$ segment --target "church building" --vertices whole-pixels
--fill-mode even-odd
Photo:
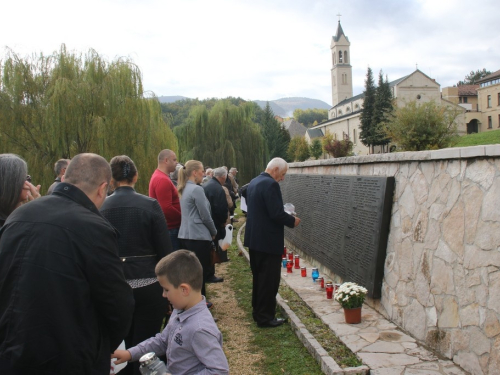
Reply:
[[[336,34],[332,39],[331,45],[332,63],[331,73],[332,89],[332,106],[328,112],[328,119],[307,131],[306,139],[309,143],[314,138],[325,135],[327,131],[337,139],[341,140],[348,136],[353,143],[353,152],[357,155],[366,155],[372,153],[387,152],[378,146],[371,150],[359,140],[361,111],[363,107],[364,93],[353,96],[352,73],[350,43],[342,28],[339,19]],[[436,81],[417,69],[415,71],[390,83],[392,94],[398,106],[403,106],[410,101],[425,102],[432,101],[444,105],[458,106],[441,98],[440,86]],[[458,123],[459,131],[465,133],[464,119],[460,119]]]

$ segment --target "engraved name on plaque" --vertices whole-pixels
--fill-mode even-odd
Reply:
[[[287,241],[325,266],[344,280],[355,282],[367,288],[370,298],[380,298],[394,189],[394,177],[287,174],[281,185],[284,203],[294,203],[297,214],[301,219],[301,224],[295,229],[285,228],[285,237]]]

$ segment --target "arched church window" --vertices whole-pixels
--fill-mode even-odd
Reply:
[[[342,116],[342,110],[338,110],[339,117],[341,114]]]
[[[346,111],[347,113],[351,112],[351,108],[349,107],[347,107]]]
[[[339,63],[342,64],[343,62],[343,58],[342,51],[339,51]]]
[[[356,104],[355,107],[356,110],[360,109],[359,108],[359,104]]]
[[[348,62],[348,52],[346,51],[344,51],[344,60],[347,65]]]

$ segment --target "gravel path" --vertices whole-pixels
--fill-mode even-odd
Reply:
[[[252,348],[251,341],[253,336],[249,328],[250,324],[245,317],[244,311],[238,306],[234,291],[230,286],[232,282],[228,275],[227,268],[228,263],[225,263],[216,265],[216,275],[220,277],[224,277],[224,283],[207,284],[209,299],[214,305],[212,312],[214,317],[218,319],[217,324],[223,335],[224,344],[224,350],[228,360],[231,374],[248,375],[259,373],[253,365],[259,362],[262,358],[260,351],[255,352]]]

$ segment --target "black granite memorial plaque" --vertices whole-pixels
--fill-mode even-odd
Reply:
[[[394,177],[287,174],[281,185],[284,203],[291,203],[295,205],[297,216],[301,218],[301,223],[296,229],[285,228],[285,239],[294,246],[315,259],[346,281],[352,281],[367,288],[369,297],[380,298],[383,278],[384,266],[395,182]]]

